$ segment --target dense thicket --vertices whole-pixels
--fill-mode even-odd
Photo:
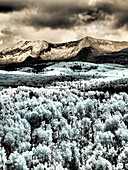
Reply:
[[[9,88],[0,92],[0,167],[11,170],[25,170],[29,169],[40,170],[47,169],[52,170],[56,169],[83,170],[98,170],[102,169],[106,170],[117,169],[117,170],[128,169],[128,98],[128,94],[123,92],[112,94],[108,92],[96,91],[92,91],[84,92],[82,87],[77,88],[53,89],[19,87],[14,89]]]

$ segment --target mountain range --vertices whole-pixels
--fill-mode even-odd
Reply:
[[[17,63],[23,64],[31,62],[37,63],[36,62],[59,61],[82,61],[98,63],[110,63],[127,65],[128,57],[128,42],[126,41],[113,41],[109,40],[97,39],[87,36],[77,41],[72,41],[70,42],[53,44],[46,41],[21,41],[14,45],[0,52],[0,65],[6,64]]]

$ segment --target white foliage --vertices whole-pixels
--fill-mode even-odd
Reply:
[[[34,169],[45,169],[54,170],[56,166],[57,170],[69,169],[72,165],[74,169],[85,169],[90,170],[94,168],[98,170],[99,168],[112,170],[112,166],[119,169],[127,167],[127,163],[128,151],[127,147],[128,139],[128,122],[127,118],[128,104],[128,94],[123,92],[118,94],[110,95],[109,92],[91,91],[83,93],[84,87],[94,89],[99,86],[102,87],[110,83],[107,79],[103,82],[104,79],[99,79],[96,84],[96,80],[88,81],[81,81],[82,89],[76,89],[73,87],[78,87],[78,84],[69,84],[73,89],[68,88],[65,90],[54,89],[21,87],[11,89],[7,89],[0,92],[0,101],[1,105],[0,118],[0,140],[2,147],[0,154],[0,165],[5,166],[9,164],[9,160],[17,168],[26,169],[30,169],[32,165]],[[115,165],[114,159],[116,156],[117,165]],[[115,154],[120,153],[118,156]],[[8,154],[9,158],[6,158]]]

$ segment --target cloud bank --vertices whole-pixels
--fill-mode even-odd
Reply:
[[[81,36],[81,38],[87,35],[92,36],[96,36],[96,38],[104,38],[109,37],[116,40],[119,39],[123,40],[125,36],[128,40],[128,37],[123,35],[128,32],[128,2],[125,0],[110,0],[106,1],[100,0],[91,0],[87,1],[83,0],[67,0],[63,1],[59,0],[16,0],[0,0],[0,21],[1,27],[0,40],[3,40],[3,45],[7,40],[5,39],[13,39],[18,40],[16,37],[33,39],[35,33],[39,37],[43,39],[43,36],[47,40],[57,41],[57,42],[62,40],[65,41],[70,40],[67,36],[71,37],[69,31],[74,36],[74,40]],[[63,36],[58,35],[59,32],[65,34],[65,40]],[[27,38],[27,30],[31,30],[31,37],[29,32]],[[53,32],[56,36],[52,36]],[[49,37],[49,33],[50,34],[52,38]],[[114,32],[117,32],[116,36]]]

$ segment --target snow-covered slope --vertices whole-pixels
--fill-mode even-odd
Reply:
[[[118,85],[121,89],[122,87],[126,88],[128,83],[128,69],[123,66],[119,65],[101,64],[97,64],[85,62],[60,62],[53,64],[42,69],[38,72],[35,73],[35,69],[27,67],[21,68],[17,68],[17,71],[10,71],[0,70],[0,86],[10,87],[15,87],[23,85],[28,86],[39,87],[46,86],[50,86],[56,83],[60,86],[67,86],[67,85],[70,81],[73,87],[72,81],[73,82],[81,82],[83,85],[86,84],[86,90],[102,89],[102,90],[107,87],[109,88],[113,86],[113,88],[117,89]],[[117,84],[120,83],[120,86]]]
[[[121,51],[121,56],[118,52],[118,55],[117,60],[114,60],[114,54],[111,52],[114,52],[122,50],[126,48],[128,48],[128,42],[119,42],[107,40],[97,39],[90,37],[86,37],[82,39],[77,41],[64,43],[59,44],[55,44],[49,43],[45,41],[22,41],[18,43],[13,46],[2,51],[1,50],[0,57],[0,62],[1,64],[10,63],[16,63],[25,61],[30,56],[36,60],[40,59],[45,60],[81,60],[95,62],[102,63],[106,62],[106,57],[108,61],[108,62],[112,63],[113,62],[117,63],[121,63],[124,58],[122,58],[122,53],[126,53],[126,51]],[[126,62],[122,63],[125,64],[125,63]],[[101,61],[100,59],[101,56]]]

